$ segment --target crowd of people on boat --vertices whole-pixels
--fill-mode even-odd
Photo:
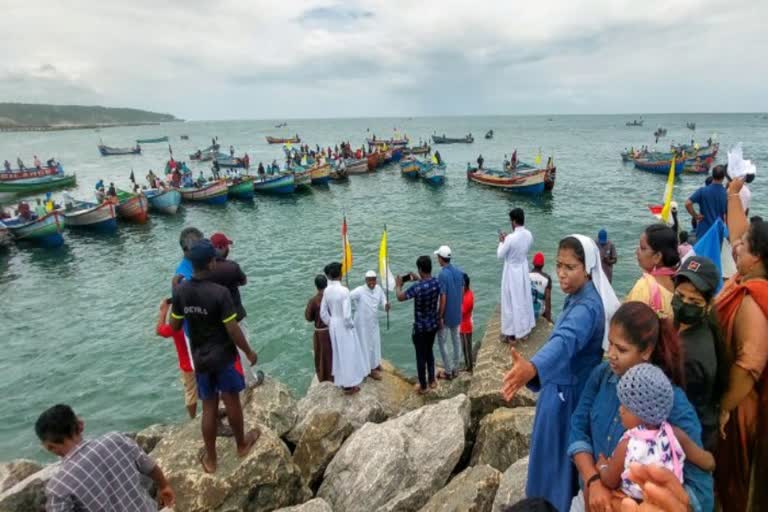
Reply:
[[[6,159],[3,164],[4,172],[12,173],[13,172],[22,172],[28,170],[43,170],[43,164],[37,155],[33,155],[33,165],[31,168],[27,168],[19,155],[16,161],[17,168],[13,169],[10,161]],[[45,168],[53,168],[57,167],[60,168],[60,164],[52,157],[45,162]]]

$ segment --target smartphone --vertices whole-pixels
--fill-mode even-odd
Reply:
[[[405,283],[411,281],[411,275],[412,274],[408,273],[400,276],[403,283]]]

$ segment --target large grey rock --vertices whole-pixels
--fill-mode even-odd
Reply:
[[[535,412],[535,407],[521,407],[512,409],[506,408],[500,408],[489,414],[481,420],[470,462],[471,465],[487,464],[501,471],[505,470],[516,461],[528,454],[529,450]]]
[[[150,453],[163,438],[171,434],[180,427],[174,425],[154,424],[142,430],[131,436],[142,449],[146,453]]]
[[[500,342],[500,315],[498,307],[487,326],[477,357],[468,395],[472,404],[472,414],[476,421],[500,407],[514,407],[535,405],[536,395],[524,387],[510,403],[504,402],[501,392],[504,376],[512,367],[512,363],[509,344]],[[548,339],[553,326],[541,317],[526,341],[517,341],[514,346],[524,357],[529,359]]]
[[[378,381],[368,378],[362,383],[360,392],[354,395],[345,395],[341,389],[328,382],[319,383],[314,380],[305,397],[298,401],[298,420],[294,428],[287,434],[286,439],[294,444],[298,442],[304,431],[313,421],[313,415],[337,412],[343,416],[355,430],[368,422],[379,423],[397,414],[403,402],[413,391],[411,383],[387,362],[382,361],[382,380]]]
[[[21,459],[6,463],[0,463],[0,493],[22,481],[31,475],[43,469],[42,465],[33,461],[24,459]]]
[[[266,425],[280,437],[285,436],[295,425],[297,418],[297,402],[291,391],[286,385],[271,377],[266,377],[264,381],[260,386],[250,387],[244,392],[243,403],[243,409],[249,425],[253,426],[257,423]]]
[[[299,468],[304,479],[313,490],[319,486],[320,481],[327,466],[341,447],[343,443],[353,431],[353,427],[345,417],[337,411],[315,414],[311,416],[299,439],[293,454],[293,460]]]
[[[492,504],[498,488],[501,476],[499,471],[489,465],[481,465],[468,468],[450,481],[447,486],[436,493],[419,512],[491,512]]]
[[[58,464],[52,464],[33,474],[9,488],[0,494],[0,512],[43,512],[45,509],[45,487],[50,479],[58,469]]]
[[[315,498],[303,504],[295,506],[278,509],[278,510],[274,512],[333,512],[329,504],[323,500],[319,498]]]
[[[443,487],[463,453],[469,421],[469,401],[464,394],[454,398],[421,408],[381,424],[368,423],[351,435],[327,468],[318,495],[327,501],[335,512],[406,511],[416,510],[425,504],[436,491]]]
[[[458,376],[452,380],[448,380],[438,379],[438,387],[423,395],[414,392],[407,396],[401,406],[401,414],[407,412],[418,409],[423,406],[460,395],[468,393],[473,374],[466,372],[460,372]],[[416,376],[408,379],[414,387],[418,382]],[[440,371],[442,368],[437,367],[435,371]]]
[[[276,433],[262,425],[260,439],[245,458],[238,458],[233,438],[217,438],[218,467],[215,474],[206,474],[201,466],[199,455],[203,447],[199,421],[192,421],[158,443],[152,455],[162,469],[176,492],[177,500],[176,510],[188,512],[217,511],[267,511],[303,502],[312,497],[291,457],[288,449]]]
[[[503,473],[493,504],[493,512],[501,512],[505,506],[513,504],[526,498],[525,487],[526,489],[528,465],[529,458],[526,456],[516,462]]]

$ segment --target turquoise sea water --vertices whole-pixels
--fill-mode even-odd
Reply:
[[[264,135],[287,136],[298,132],[306,143],[326,146],[346,139],[359,146],[367,135],[389,136],[395,126],[417,141],[435,132],[458,137],[472,131],[475,144],[438,147],[448,165],[446,186],[436,189],[403,179],[397,166],[290,197],[257,197],[254,203],[231,202],[224,207],[187,206],[174,217],[156,216],[145,226],[122,225],[114,237],[65,232],[66,246],[53,252],[18,246],[0,257],[0,461],[20,456],[43,458],[32,428],[38,414],[53,403],[70,403],[85,420],[89,433],[139,429],[152,423],[180,421],[185,417],[173,343],[154,335],[158,302],[170,292],[170,280],[180,256],[178,233],[184,226],[197,226],[207,234],[223,230],[235,243],[231,255],[249,275],[249,284],[242,289],[253,346],[259,352],[261,368],[303,393],[312,377],[311,329],[302,316],[306,301],[314,292],[312,278],[329,262],[340,257],[341,214],[346,211],[354,260],[349,284],[362,284],[364,271],[375,268],[380,236],[385,222],[389,230],[391,267],[397,274],[415,269],[415,259],[445,243],[453,249],[455,262],[471,276],[476,299],[475,320],[477,338],[497,302],[501,267],[495,256],[498,229],[509,230],[507,211],[514,206],[524,207],[537,250],[547,255],[546,269],[554,276],[552,264],[559,238],[575,232],[594,235],[604,226],[620,252],[614,280],[618,295],[624,295],[639,274],[633,253],[641,230],[653,220],[645,206],[660,202],[666,178],[637,171],[622,164],[618,152],[631,145],[653,144],[652,131],[660,124],[670,131],[657,147],[691,139],[685,121],[697,122],[699,141],[715,133],[722,144],[720,161],[731,144],[743,140],[746,157],[757,161],[759,175],[753,186],[752,214],[767,215],[768,186],[761,172],[768,159],[768,120],[758,114],[736,115],[647,115],[644,128],[627,128],[623,123],[639,116],[484,117],[289,121],[287,129],[273,129],[277,121],[195,122],[86,131],[0,134],[0,160],[54,156],[79,177],[75,197],[89,198],[99,177],[127,188],[131,168],[141,180],[149,169],[161,169],[167,157],[166,144],[145,145],[142,156],[101,158],[96,148],[100,136],[107,145],[128,146],[137,138],[169,135],[177,158],[209,144],[212,136],[218,136],[224,148],[234,145],[239,155],[246,150],[254,163],[282,157],[281,147],[266,145]],[[522,198],[468,183],[463,170],[482,153],[488,166],[499,166],[503,156],[517,147],[520,160],[532,162],[539,146],[545,156],[554,155],[558,170],[555,193],[541,199]],[[414,372],[414,352],[410,341],[411,303],[394,305],[388,331],[382,318],[383,355],[407,371]],[[703,177],[686,175],[677,181],[674,198],[680,203],[683,225],[690,221],[682,206],[686,197],[703,182]],[[554,307],[561,309],[563,297],[555,284]],[[482,139],[488,128],[496,132],[492,141]]]

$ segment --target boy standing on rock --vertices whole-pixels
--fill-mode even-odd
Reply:
[[[237,313],[228,289],[206,280],[206,273],[214,268],[216,252],[210,240],[204,239],[195,243],[186,255],[193,267],[192,279],[181,282],[174,291],[171,319],[171,325],[174,330],[181,329],[183,320],[187,321],[199,398],[203,401],[202,430],[205,450],[199,459],[206,473],[215,473],[217,463],[216,440],[219,396],[224,403],[228,420],[237,445],[237,452],[240,457],[246,456],[257,440],[260,433],[257,429],[245,435],[242,409],[239,394],[246,386],[239,363],[237,348],[242,350],[252,365],[257,362],[257,355],[250,347],[236,321]]]

